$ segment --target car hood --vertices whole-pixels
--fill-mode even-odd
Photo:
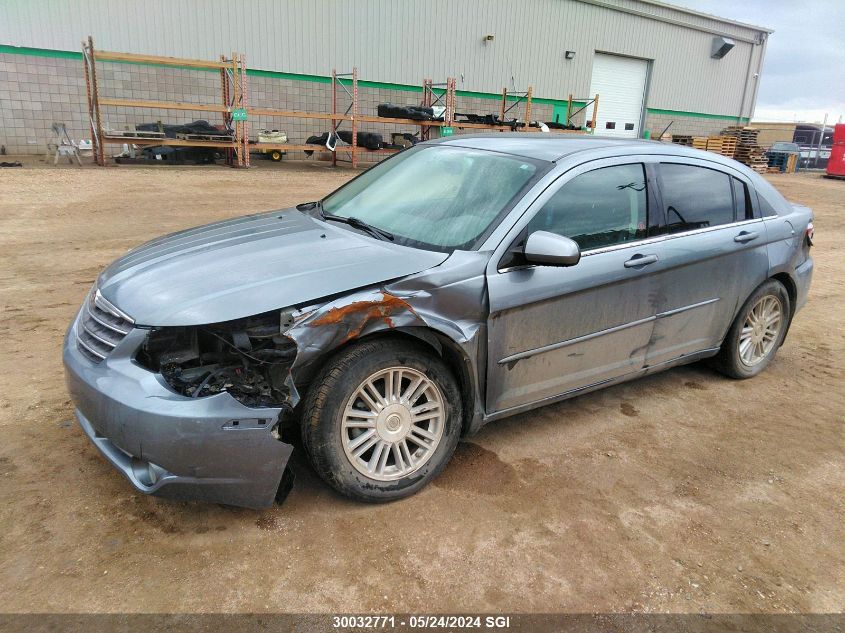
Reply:
[[[294,209],[287,209],[224,221],[180,232],[154,240],[132,250],[105,269],[98,279],[98,289],[107,300],[134,319],[137,325],[163,326],[194,325],[226,321],[298,304],[413,274],[438,265],[447,258],[448,254],[404,247],[317,220]]]

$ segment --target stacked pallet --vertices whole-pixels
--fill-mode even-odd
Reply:
[[[782,172],[789,173],[794,173],[796,169],[797,163],[798,155],[793,153],[770,151],[767,153],[768,167],[767,172],[772,173],[778,173]]]
[[[707,149],[707,137],[683,135],[674,135],[672,138],[672,142],[680,145],[705,150]]]
[[[730,136],[712,136],[707,139],[707,150],[728,157],[734,157],[737,147],[737,138]]]
[[[696,136],[692,138],[692,147],[696,149],[704,150],[708,150],[707,144],[708,140],[707,137],[702,137]]]
[[[677,144],[694,148],[713,152],[728,157],[733,157],[737,146],[737,139],[732,136],[711,136],[709,137],[676,135],[672,137],[672,142]]]
[[[768,161],[765,155],[764,148],[758,144],[758,139],[759,129],[742,126],[730,126],[723,131],[723,135],[736,138],[736,150],[734,156],[735,159],[743,163],[760,173],[766,173],[768,166]]]

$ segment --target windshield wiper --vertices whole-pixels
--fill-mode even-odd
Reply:
[[[322,218],[326,221],[333,221],[346,224],[353,227],[366,232],[377,239],[384,240],[394,241],[395,237],[392,233],[371,225],[357,218],[340,216],[326,213],[321,209],[320,213]]]

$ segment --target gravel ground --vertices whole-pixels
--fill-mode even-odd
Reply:
[[[245,173],[225,168],[30,168],[2,170],[0,185],[0,334],[4,343],[0,372],[0,611],[114,612],[541,611],[751,612],[842,611],[845,607],[845,379],[845,183],[811,175],[771,176],[771,181],[789,198],[814,208],[816,215],[816,274],[809,300],[768,372],[748,382],[729,381],[701,364],[680,368],[495,423],[461,446],[442,476],[419,495],[385,506],[362,505],[339,497],[318,480],[301,456],[294,457],[297,486],[284,504],[263,512],[150,498],[135,493],[74,425],[59,354],[64,331],[100,269],[131,247],[156,235],[215,220],[314,199],[347,180],[354,172],[305,162],[260,166]]]

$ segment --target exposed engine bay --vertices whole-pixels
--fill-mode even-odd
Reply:
[[[137,356],[138,362],[149,369],[160,373],[173,389],[184,396],[195,398],[212,395],[225,391],[248,407],[276,407],[289,405],[293,385],[290,376],[290,368],[295,359],[297,350],[295,343],[281,332],[290,325],[290,313],[274,311],[255,316],[228,322],[200,326],[180,327],[166,327],[152,330]]]

